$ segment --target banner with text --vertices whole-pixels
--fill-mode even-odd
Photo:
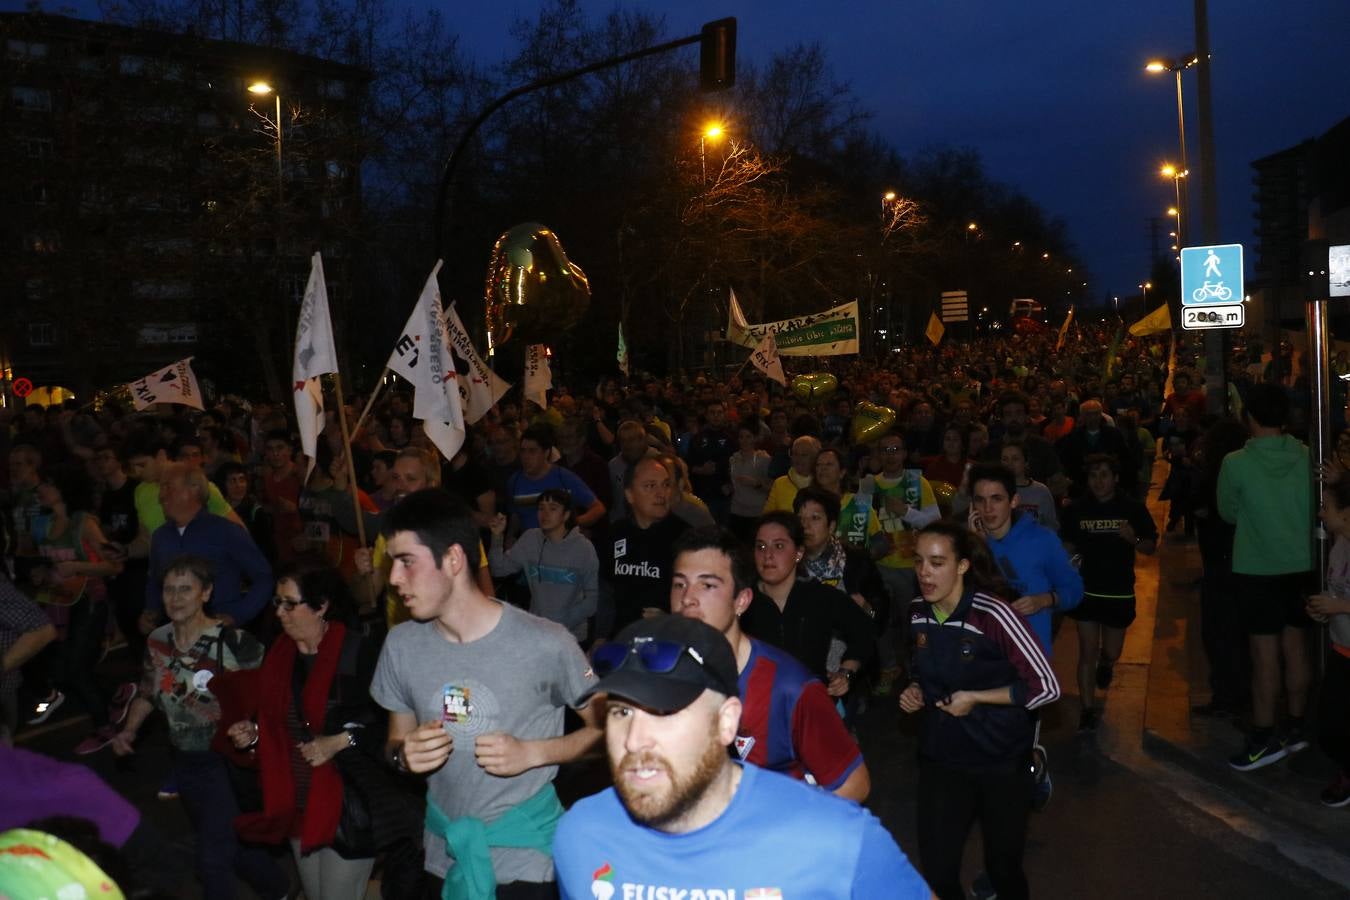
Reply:
[[[746,321],[733,292],[726,340],[743,347],[757,348],[768,333],[774,336],[778,353],[785,356],[815,356],[857,354],[859,350],[859,312],[856,300],[822,312],[768,323],[750,324]]]

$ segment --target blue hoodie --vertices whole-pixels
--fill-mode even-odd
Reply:
[[[1047,657],[1051,654],[1052,637],[1051,633],[1052,609],[1065,612],[1079,606],[1084,592],[1081,577],[1070,561],[1069,555],[1054,532],[1037,523],[1033,517],[1014,513],[1013,525],[1001,540],[986,535],[988,544],[1003,575],[1014,589],[1015,596],[1010,601],[1023,596],[1053,591],[1057,599],[1056,607],[1043,609],[1026,618],[1028,625],[1039,640]]]

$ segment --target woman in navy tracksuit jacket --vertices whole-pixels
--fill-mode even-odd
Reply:
[[[1021,900],[1029,895],[1022,860],[1032,789],[1029,763],[1034,727],[1030,711],[1059,698],[1060,687],[1039,643],[1022,618],[996,595],[1005,594],[983,541],[964,527],[939,521],[918,534],[915,558],[920,594],[909,606],[913,680],[899,698],[900,709],[908,713],[922,712],[917,813],[922,874],[941,900],[957,900],[966,896],[960,881],[961,858],[970,827],[978,817],[983,835],[985,868],[1001,900]]]

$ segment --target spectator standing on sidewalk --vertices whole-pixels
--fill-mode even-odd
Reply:
[[[1308,613],[1314,619],[1330,626],[1331,652],[1327,654],[1326,667],[1320,691],[1319,728],[1319,745],[1338,766],[1337,778],[1321,793],[1321,802],[1328,807],[1350,806],[1350,704],[1346,701],[1350,693],[1350,479],[1336,466],[1337,481],[1325,491],[1321,518],[1335,538],[1329,557],[1325,592],[1311,597],[1308,603]]]
[[[1252,655],[1252,729],[1242,750],[1228,760],[1231,767],[1244,772],[1264,767],[1308,746],[1302,731],[1310,674],[1307,646],[1311,624],[1303,605],[1313,563],[1311,541],[1313,509],[1311,472],[1307,446],[1283,431],[1289,412],[1289,400],[1282,387],[1274,384],[1252,385],[1245,399],[1247,423],[1251,436],[1243,448],[1227,455],[1221,465],[1217,493],[1219,515],[1236,526],[1233,559],[1233,600],[1239,605]],[[1287,703],[1287,722],[1278,734],[1275,720],[1282,673]]]

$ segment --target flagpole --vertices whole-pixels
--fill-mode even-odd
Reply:
[[[338,416],[344,444],[349,487],[354,510],[359,542],[363,549],[366,545],[363,511],[359,501],[359,488],[357,484],[350,436],[345,411],[345,402],[340,373],[334,372],[336,401],[338,408]]]
[[[369,398],[353,430],[353,433],[359,433],[364,422],[384,385],[387,376],[390,370],[386,366],[383,370],[377,381],[376,385],[372,390]]]

